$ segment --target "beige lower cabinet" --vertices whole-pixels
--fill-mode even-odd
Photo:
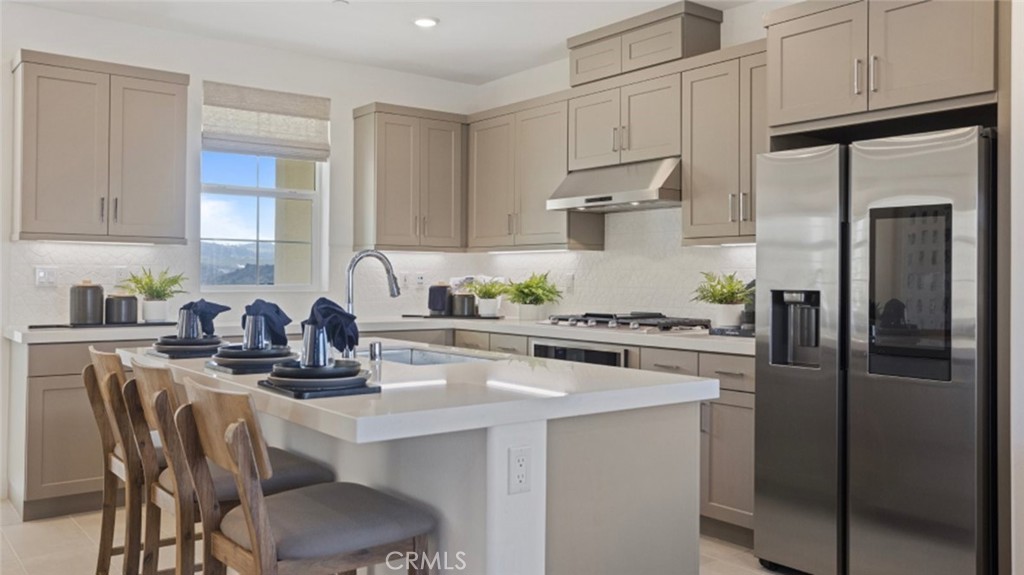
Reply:
[[[480,350],[485,350],[518,355],[529,355],[528,337],[524,336],[461,330],[455,330],[454,346],[467,349]]]
[[[484,332],[480,332],[463,330],[456,330],[454,336],[454,347],[477,350],[490,350],[490,334]]]
[[[453,335],[452,330],[409,330],[407,331],[389,331],[367,332],[360,334],[366,337],[375,337],[429,344],[438,345],[453,345]]]
[[[604,240],[604,220],[602,214],[554,212],[546,210],[546,202],[567,174],[567,102],[558,102],[474,123],[470,126],[469,147],[469,201],[468,244],[470,248],[537,248],[602,249]]]
[[[753,528],[754,498],[754,394],[722,390],[719,399],[701,403],[701,515],[746,528]]]
[[[654,348],[640,348],[640,368],[644,370],[655,371],[685,375],[698,375],[698,353],[689,351]]]
[[[766,65],[764,54],[756,54],[688,71],[682,74],[682,86],[683,234],[684,244],[694,242],[752,240],[755,229],[755,175],[753,171],[756,155],[768,150],[768,134],[765,111]]]
[[[16,221],[19,239],[184,243],[186,210],[186,141],[188,76],[23,50],[15,64],[16,205],[20,205],[20,219]]]
[[[375,111],[390,108],[385,104],[356,109],[355,128],[355,242],[358,247],[373,247],[385,249],[460,251],[464,244],[464,207],[465,201],[463,124],[446,114],[414,109],[396,109],[396,113]]]
[[[11,375],[12,379],[9,457],[10,469],[11,499],[25,520],[96,509],[100,507],[102,486],[102,447],[95,418],[84,385],[81,372],[89,362],[88,343],[12,345]],[[113,341],[92,344],[104,351],[112,351],[117,348],[148,346],[152,341]]]

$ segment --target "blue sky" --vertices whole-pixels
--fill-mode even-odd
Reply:
[[[201,237],[234,240],[255,240],[274,241],[275,200],[271,198],[258,198],[224,194],[203,194],[201,204]],[[276,180],[276,164],[274,158],[204,151],[202,155],[202,183],[250,187],[274,188]],[[258,239],[256,230],[257,213],[260,221]]]

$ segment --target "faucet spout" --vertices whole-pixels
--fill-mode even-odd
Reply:
[[[356,253],[349,262],[346,275],[347,279],[347,287],[346,310],[350,313],[354,313],[354,273],[357,266],[361,261],[367,258],[371,258],[380,261],[383,266],[387,276],[389,295],[393,298],[398,297],[401,293],[397,277],[395,273],[391,262],[383,253],[377,250],[367,249]]]

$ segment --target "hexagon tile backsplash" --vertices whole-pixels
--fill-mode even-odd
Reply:
[[[657,311],[677,316],[710,317],[710,307],[690,301],[703,271],[736,272],[744,279],[753,279],[756,271],[754,246],[719,247],[682,247],[679,209],[606,215],[606,250],[599,252],[560,252],[483,254],[388,253],[402,282],[402,297],[388,298],[383,270],[376,261],[364,261],[357,270],[356,313],[364,318],[426,313],[427,285],[475,273],[521,280],[533,272],[549,272],[565,293],[561,302],[549,308],[551,312],[613,311]],[[6,273],[6,323],[14,326],[67,322],[69,287],[85,278],[101,284],[109,294],[122,270],[135,271],[144,266],[160,270],[168,268],[192,278],[185,286],[190,293],[176,297],[172,306],[202,297],[231,306],[234,311],[219,318],[218,325],[238,322],[243,306],[259,296],[278,302],[297,322],[303,319],[311,303],[322,294],[342,303],[345,296],[345,270],[352,251],[332,245],[326,292],[237,292],[203,293],[198,290],[199,265],[198,246],[111,245],[34,242],[12,242]],[[56,287],[35,287],[34,266],[57,266],[58,278]],[[515,318],[515,306],[503,302],[501,314]],[[424,275],[426,285],[417,286],[416,275]]]

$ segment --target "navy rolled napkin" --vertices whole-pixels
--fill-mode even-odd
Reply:
[[[302,322],[302,326],[323,326],[333,347],[338,350],[353,349],[358,345],[359,333],[356,323],[356,316],[349,313],[334,302],[321,296],[312,306],[309,318]]]
[[[230,310],[230,307],[207,301],[202,299],[184,304],[180,309],[185,310],[190,310],[199,318],[202,332],[206,336],[210,336],[214,335],[215,330],[213,321],[216,316],[223,312]]]
[[[270,337],[271,343],[276,346],[280,346],[287,345],[288,339],[285,331],[285,327],[292,322],[291,318],[276,304],[260,299],[256,299],[253,303],[245,306],[245,314],[242,318],[242,327],[245,327],[247,316],[263,316],[266,327]]]

